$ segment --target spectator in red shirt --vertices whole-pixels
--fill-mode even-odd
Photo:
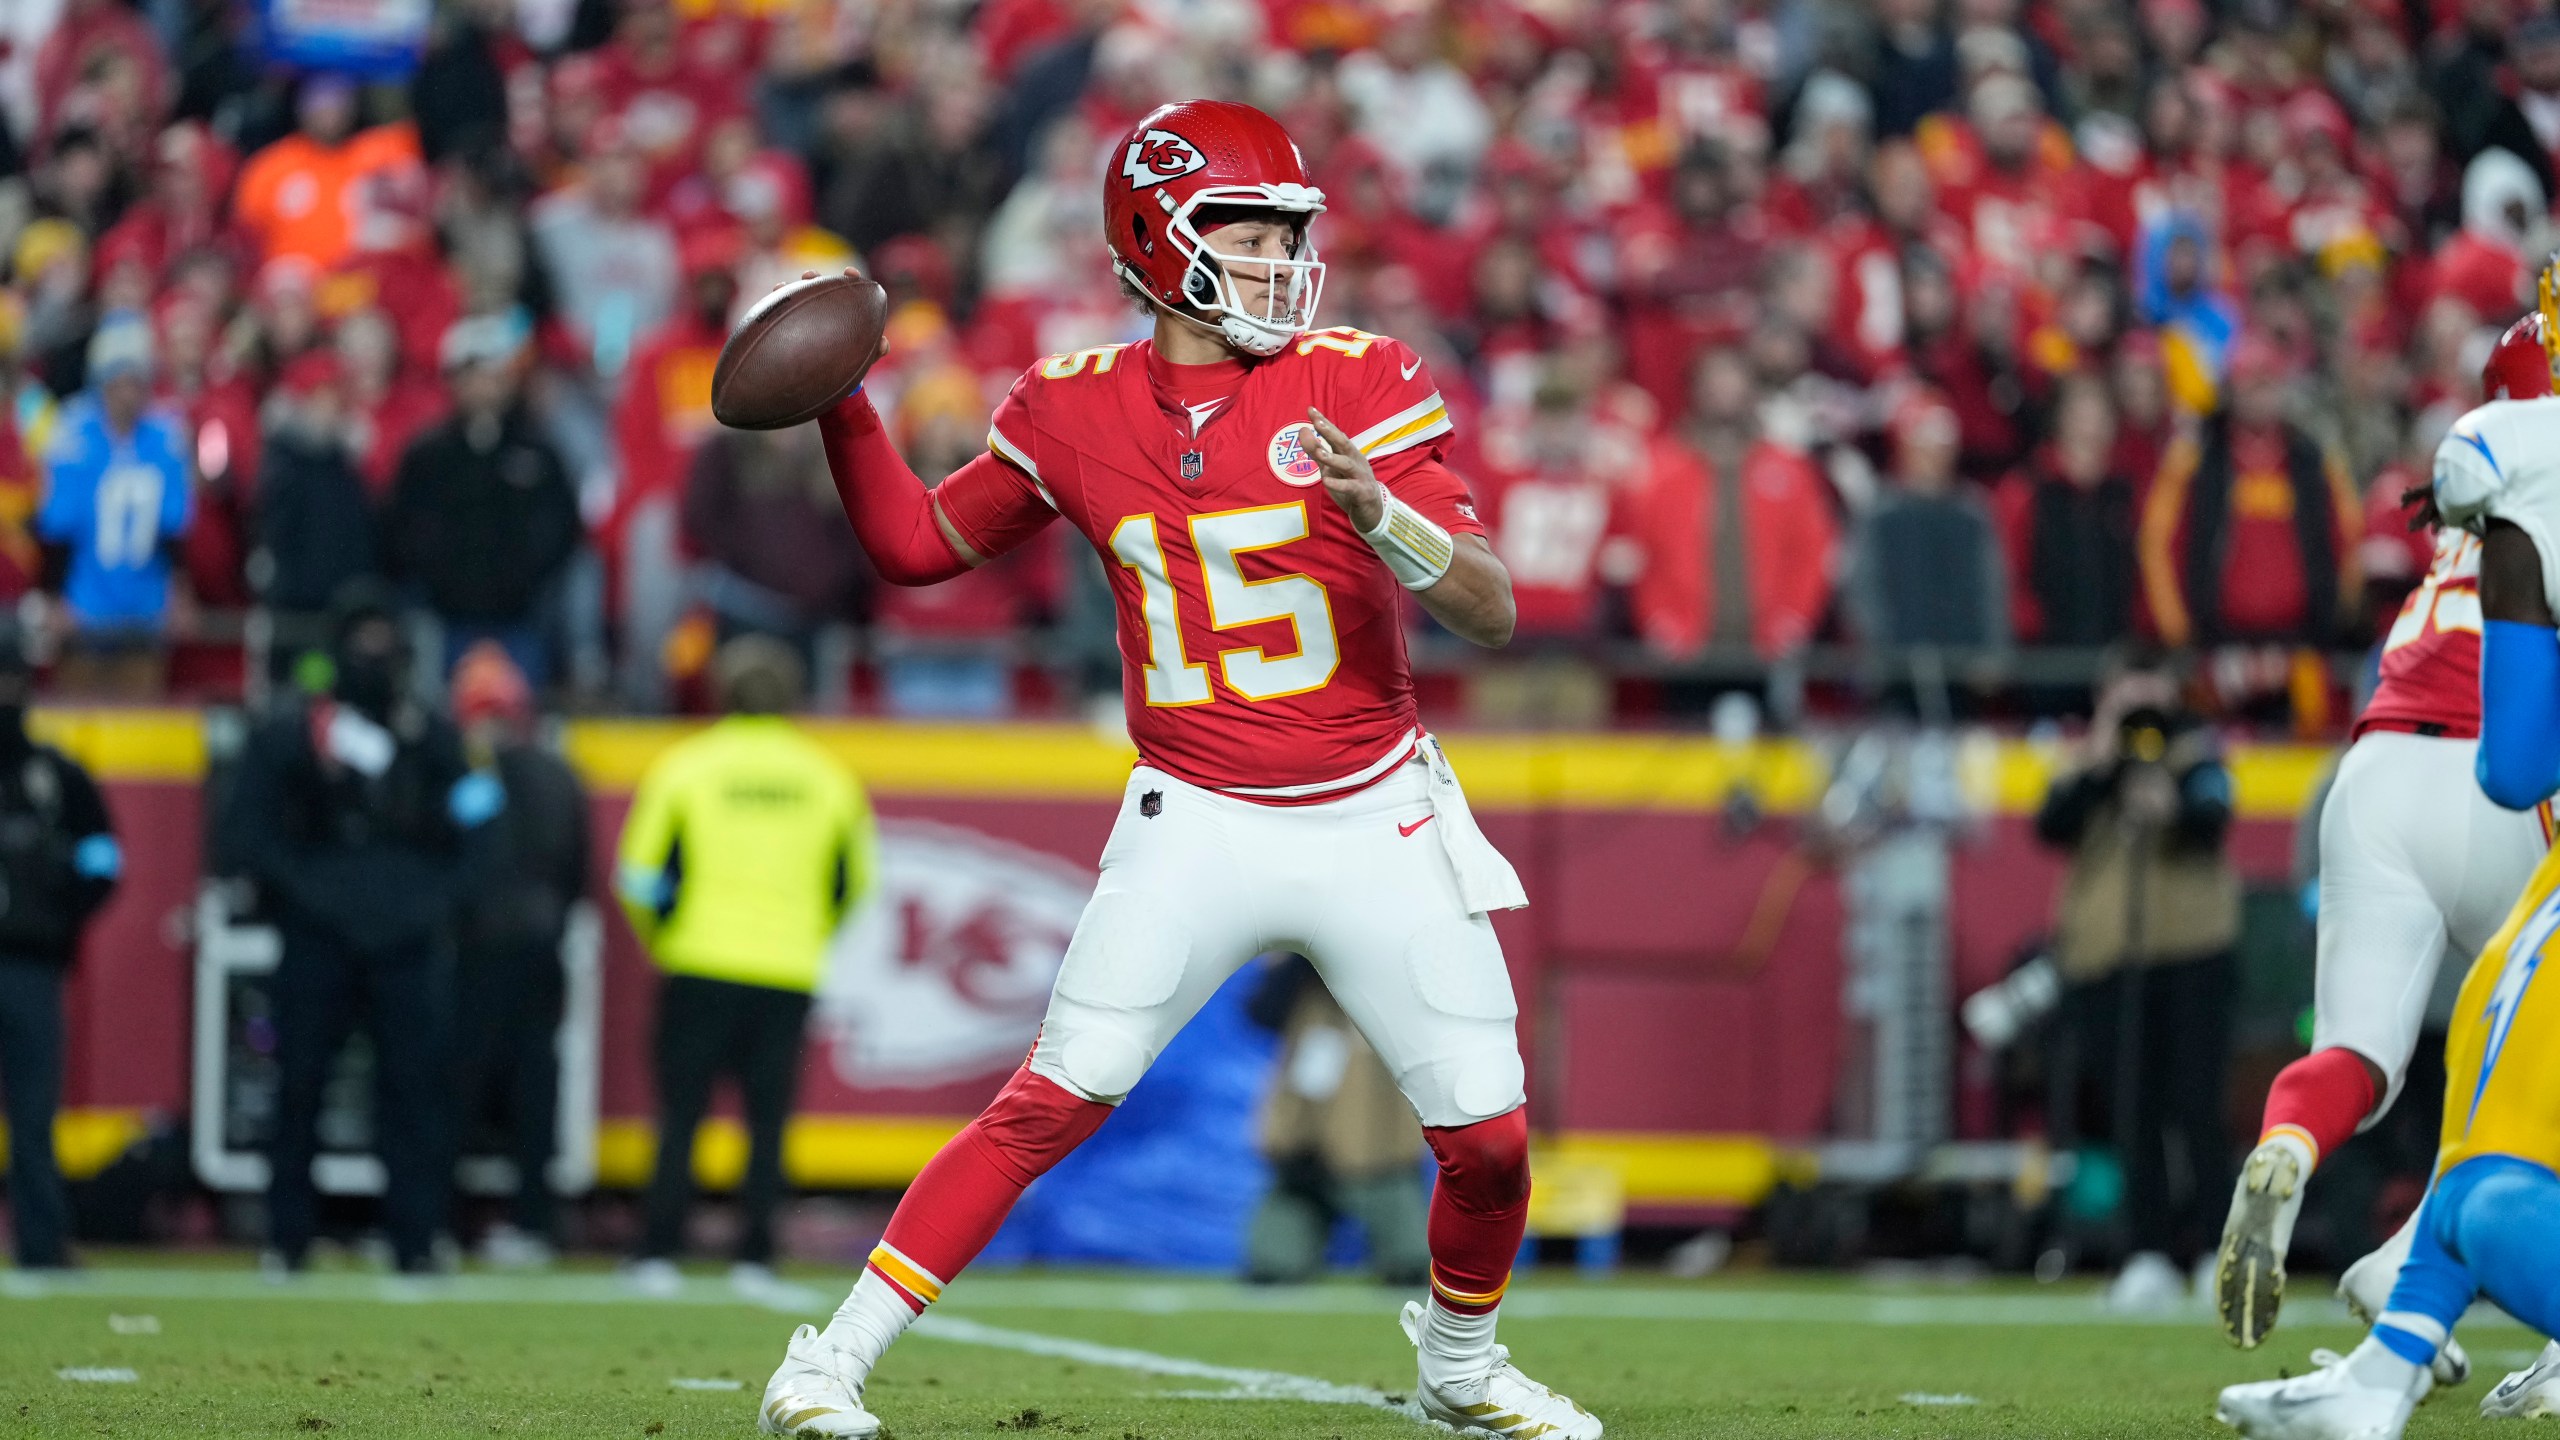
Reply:
[[[702,58],[688,53],[673,0],[617,0],[618,18],[612,40],[596,52],[599,68],[596,80],[607,115],[618,121],[629,143],[637,148],[647,165],[646,196],[653,205],[694,169],[705,136],[716,121],[743,108],[741,97],[752,90],[752,79],[736,69],[697,63]]]
[[[666,323],[641,341],[621,377],[611,419],[621,473],[613,504],[599,535],[622,628],[625,695],[636,703],[655,704],[662,699],[661,657],[666,637],[681,620],[685,597],[677,512],[697,448],[715,427],[710,411],[711,382],[738,290],[735,271],[742,239],[734,229],[704,229],[687,236],[678,250],[685,289],[682,303]]]
[[[681,492],[695,450],[712,429],[710,379],[729,330],[729,315],[739,293],[732,268],[739,256],[739,237],[734,230],[703,231],[688,236],[679,248],[688,301],[664,326],[642,341],[622,379],[614,413],[615,438],[622,468],[616,506],[617,521],[641,505],[669,500]]]
[[[1627,375],[1667,412],[1679,411],[1695,356],[1712,340],[1737,334],[1749,327],[1768,236],[1760,215],[1744,206],[1732,186],[1727,157],[1718,149],[1703,146],[1684,155],[1672,175],[1670,204],[1641,216],[1622,233],[1619,286],[1627,311],[1623,336]]]
[[[148,272],[155,287],[169,280],[173,264],[184,252],[201,247],[235,248],[239,238],[227,229],[227,199],[238,160],[231,148],[199,123],[191,120],[171,125],[158,138],[150,192],[130,208],[97,242],[97,268],[102,275],[131,258]]]
[[[375,504],[387,499],[401,455],[413,437],[443,417],[448,407],[442,387],[403,364],[398,335],[391,321],[380,311],[368,308],[342,316],[333,330],[332,342],[344,390],[340,398],[352,439],[356,468]]]
[[[2283,358],[2261,336],[2246,332],[2232,347],[2228,405],[2205,421],[2197,434],[2172,441],[2145,503],[2139,538],[2144,588],[2162,639],[2172,645],[2253,641],[2319,645],[2334,638],[2360,592],[2354,548],[2363,508],[2342,463],[2285,418]]]
[[[2479,322],[2500,327],[2526,304],[2529,276],[2551,234],[2546,193],[2529,165],[2508,151],[2494,147],[2481,151],[2465,168],[2461,188],[2462,229],[2435,254],[2431,270],[2433,296],[2457,298],[2469,306]]]
[[[76,88],[93,75],[102,57],[131,68],[147,122],[155,124],[166,113],[171,96],[168,71],[157,36],[141,14],[117,0],[65,0],[58,23],[36,52],[34,77],[40,117],[35,149],[43,150],[66,123],[81,118],[64,114]]]
[[[1643,478],[1628,498],[1629,530],[1643,557],[1628,598],[1637,633],[1651,649],[1671,657],[1689,657],[1709,647],[1778,659],[1811,640],[1830,606],[1837,533],[1829,487],[1807,455],[1762,433],[1759,412],[1766,399],[1742,350],[1720,346],[1705,353],[1697,367],[1688,419],[1679,440],[1659,443]]]

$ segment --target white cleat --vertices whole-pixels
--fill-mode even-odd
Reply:
[[[880,1433],[880,1421],[863,1408],[860,1384],[843,1379],[845,1356],[821,1338],[815,1326],[802,1325],[792,1335],[784,1361],[768,1382],[758,1414],[758,1432],[771,1436],[815,1437],[819,1440],[871,1440]]]
[[[2507,1376],[2482,1401],[2480,1411],[2484,1418],[2534,1419],[2560,1416],[2560,1340],[2548,1345],[2532,1365]]]
[[[2252,1150],[2241,1169],[2214,1268],[2214,1302],[2223,1333],[2236,1347],[2256,1348],[2275,1324],[2283,1298],[2290,1241],[2303,1204],[2305,1183],[2313,1169],[2308,1145],[2290,1133],[2269,1137]]]
[[[1568,1398],[1527,1377],[1510,1362],[1507,1346],[1495,1345],[1492,1368],[1477,1381],[1453,1387],[1439,1387],[1417,1377],[1416,1400],[1424,1417],[1441,1423],[1462,1434],[1494,1435],[1519,1440],[1553,1437],[1557,1440],[1599,1440],[1603,1433],[1602,1423]],[[1409,1302],[1403,1307],[1399,1324],[1419,1350],[1425,1309],[1420,1302]]]
[[[2387,1308],[2390,1294],[2411,1251],[2418,1215],[2414,1213],[2384,1245],[2351,1265],[2341,1277],[2335,1294],[2358,1321],[2370,1327]],[[2460,1385],[2469,1379],[2470,1367],[2466,1352],[2457,1339],[2448,1336],[2431,1367],[2438,1388]]]
[[[2312,1357],[2322,1368],[2292,1379],[2234,1385],[2221,1391],[2215,1418],[2253,1440],[2400,1440],[2413,1409],[2432,1390],[2432,1377],[2425,1368],[2406,1366],[2411,1381],[2400,1387],[2370,1385],[2357,1378],[2358,1360],[2370,1350],[2379,1351],[2378,1343],[2368,1338],[2354,1355],[2343,1357],[2317,1350]]]

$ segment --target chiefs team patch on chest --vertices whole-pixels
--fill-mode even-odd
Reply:
[[[1320,466],[1302,439],[1308,429],[1299,423],[1283,427],[1273,436],[1268,447],[1268,459],[1271,470],[1283,483],[1304,488],[1316,484],[1321,478]]]

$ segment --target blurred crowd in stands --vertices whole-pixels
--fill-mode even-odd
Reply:
[[[2138,638],[2198,648],[2217,704],[2316,733],[2343,723],[2347,675],[2427,565],[2400,503],[2549,252],[2560,125],[2560,23],[2545,0],[615,0],[441,0],[413,70],[362,77],[273,64],[239,0],[24,0],[7,10],[0,204],[0,594],[37,597],[64,693],[212,695],[290,677],[334,591],[367,574],[399,586],[444,659],[489,639],[564,702],[652,709],[696,704],[718,640],[763,631],[801,645],[829,702],[910,714],[1023,714],[1115,684],[1104,574],[1061,527],[1006,562],[926,592],[869,584],[810,433],[728,433],[709,420],[709,377],[727,324],[778,279],[858,263],[892,293],[891,350],[869,389],[928,480],[977,451],[993,399],[1035,358],[1144,334],[1109,273],[1098,227],[1113,141],[1155,103],[1202,93],[1251,100],[1285,121],[1324,191],[1325,322],[1397,334],[1421,350],[1462,421],[1457,454],[1520,593],[1520,646],[1443,676],[1477,719],[1590,723],[1686,709],[1795,656],[1941,654],[1970,706],[2033,712],[2049,687],[1995,683],[2041,646],[2076,655]]]

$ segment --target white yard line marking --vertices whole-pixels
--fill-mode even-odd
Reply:
[[[668,1382],[671,1388],[686,1391],[704,1391],[733,1392],[744,1389],[744,1382],[738,1379],[726,1378],[672,1377]]]
[[[1408,1402],[1374,1389],[1273,1371],[1223,1366],[1145,1351],[987,1325],[960,1317],[929,1313],[918,1318],[911,1328],[917,1334],[949,1342],[1009,1350],[1142,1373],[1214,1381],[1230,1387],[1226,1390],[1170,1392],[1186,1398],[1298,1400],[1311,1403],[1359,1405],[1414,1416]]]
[[[67,1367],[56,1371],[58,1379],[70,1382],[87,1383],[136,1383],[140,1377],[134,1369],[120,1367]]]

